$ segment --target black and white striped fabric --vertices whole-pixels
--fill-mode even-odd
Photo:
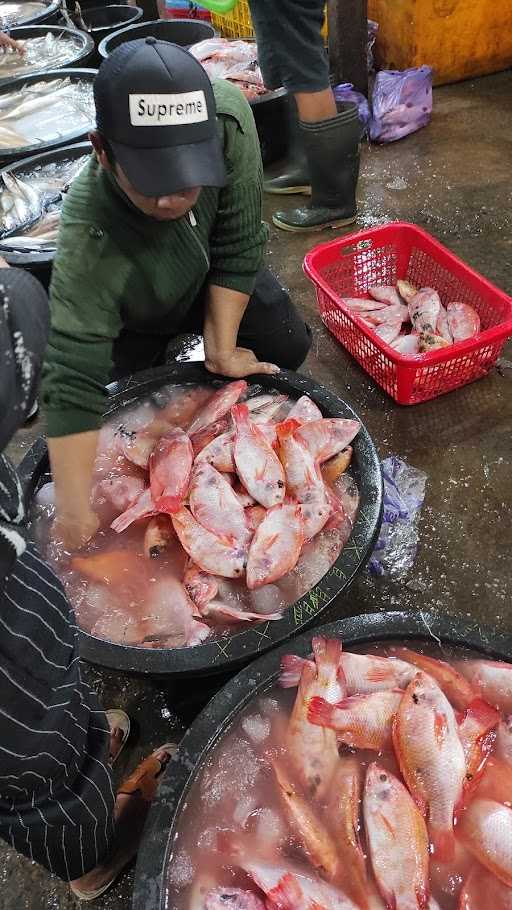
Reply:
[[[20,852],[63,879],[76,879],[94,867],[106,854],[112,839],[114,794],[108,759],[110,735],[107,720],[94,693],[81,678],[75,617],[58,579],[25,538],[22,493],[15,468],[0,454],[0,836]],[[12,269],[8,280],[0,276],[0,446],[4,446],[22,422],[33,400],[46,338],[47,302],[41,286],[33,279],[16,279]]]

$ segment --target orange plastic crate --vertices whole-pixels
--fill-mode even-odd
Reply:
[[[471,268],[425,231],[412,224],[398,222],[347,236],[317,247],[306,256],[304,263],[305,272],[315,285],[321,317],[327,327],[377,383],[400,404],[416,404],[436,397],[485,376],[494,365],[508,337],[512,336],[512,299]],[[369,287],[376,285],[395,285],[398,279],[407,279],[417,287],[433,287],[438,291],[444,304],[454,301],[469,303],[480,315],[482,330],[476,337],[424,355],[407,356],[401,355],[372,332],[355,313],[343,304],[343,297],[365,297]]]

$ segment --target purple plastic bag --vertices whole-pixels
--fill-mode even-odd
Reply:
[[[358,109],[359,118],[365,131],[367,131],[371,120],[371,116],[367,99],[363,94],[354,90],[351,83],[338,84],[334,89],[334,93],[336,102],[351,102],[356,104]]]
[[[431,117],[433,101],[432,94],[432,69],[427,66],[399,71],[382,71],[377,74],[374,85],[372,101],[373,112],[370,127],[370,138],[375,141],[385,143],[397,140],[427,125]]]
[[[378,575],[403,576],[412,568],[416,555],[419,540],[418,527],[419,516],[425,495],[425,488],[427,477],[425,473],[411,466],[396,456],[390,456],[382,461],[382,467],[384,486],[384,502],[383,519],[378,540],[369,562],[369,568],[372,573]]]

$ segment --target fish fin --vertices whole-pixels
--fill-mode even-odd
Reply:
[[[278,884],[267,893],[267,897],[281,910],[293,910],[303,902],[304,896],[298,881],[293,875],[287,873],[279,880]]]
[[[314,696],[310,701],[308,707],[308,719],[310,723],[321,726],[331,727],[333,714],[335,707],[319,696]]]
[[[493,729],[500,722],[500,715],[498,711],[481,698],[477,697],[470,704],[466,712],[465,717],[471,717],[477,723],[482,735]]]
[[[455,855],[455,838],[453,829],[443,830],[431,828],[429,833],[435,859],[441,862],[446,863],[452,861]]]
[[[279,685],[283,688],[290,688],[298,686],[305,659],[293,654],[287,654],[282,657],[280,666],[281,670],[279,677]]]
[[[315,662],[319,671],[334,671],[340,666],[342,650],[342,640],[333,638],[326,638],[322,636],[314,636],[312,640],[312,645]]]
[[[241,403],[234,405],[231,409],[231,415],[237,428],[243,426],[247,426],[250,422],[249,414],[249,410],[246,404]]]
[[[276,425],[276,432],[279,440],[288,438],[294,434],[297,429],[301,426],[300,422],[294,418],[288,418],[288,419]]]
[[[366,677],[369,682],[379,683],[380,682],[384,682],[395,676],[394,671],[392,667],[382,664],[368,670]]]
[[[155,508],[161,512],[168,514],[173,514],[178,512],[181,508],[184,501],[183,497],[167,495],[165,493],[157,499],[155,503]]]

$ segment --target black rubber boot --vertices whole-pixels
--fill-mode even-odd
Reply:
[[[359,173],[359,151],[361,135],[361,128],[356,105],[344,104],[341,112],[335,118],[315,123],[299,123],[311,175],[312,195],[311,203],[285,212],[276,212],[272,222],[281,229],[294,232],[319,231],[328,227],[337,228],[352,224],[357,217],[356,190]]]
[[[287,195],[294,194],[311,195],[311,187],[308,164],[298,118],[296,103],[292,95],[287,100],[288,146],[287,158],[285,164],[280,166],[277,172],[273,173],[267,170],[264,185],[264,191],[269,194]]]

